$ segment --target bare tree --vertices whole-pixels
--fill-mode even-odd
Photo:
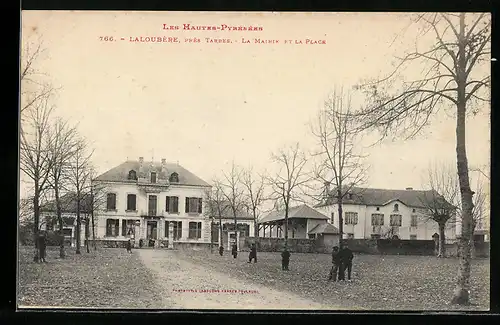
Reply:
[[[469,304],[471,245],[471,234],[473,202],[473,193],[470,186],[468,163],[466,149],[466,112],[477,114],[478,110],[476,105],[489,102],[490,77],[487,71],[490,58],[491,16],[486,13],[426,13],[416,15],[417,19],[416,24],[423,24],[423,32],[418,39],[426,39],[428,32],[433,33],[434,44],[425,50],[416,49],[400,59],[396,69],[385,78],[366,83],[360,87],[367,96],[367,105],[355,115],[362,123],[362,129],[379,129],[382,138],[391,134],[410,138],[420,133],[424,127],[428,125],[432,116],[447,103],[456,111],[456,143],[457,169],[460,185],[462,212],[462,235],[459,242],[460,252],[459,274],[456,287],[453,294],[452,303],[464,305]],[[405,67],[416,66],[419,70],[420,77],[409,80],[404,75]]]
[[[87,220],[90,225],[91,223],[91,228],[93,243],[94,250],[97,250],[95,228],[96,230],[95,215],[104,210],[107,200],[107,196],[108,188],[105,184],[101,182],[95,181],[97,174],[95,168],[89,167],[90,183],[85,189],[85,195],[83,196],[88,196],[88,198],[84,200],[85,205],[82,209],[88,214],[90,214],[90,220]]]
[[[456,175],[451,168],[445,165],[429,166],[426,184],[430,190],[420,197],[419,200],[423,206],[425,211],[425,217],[429,220],[438,223],[439,234],[438,257],[446,257],[445,248],[445,230],[448,223],[456,220],[457,209],[460,199],[460,189],[458,185],[458,180]]]
[[[35,254],[34,261],[38,262],[39,256],[36,238],[38,238],[39,233],[40,209],[40,197],[48,185],[48,181],[53,162],[50,149],[51,141],[49,132],[50,124],[50,118],[53,108],[48,102],[48,99],[37,101],[30,110],[26,111],[24,125],[20,133],[20,169],[33,183],[33,199],[34,221]]]
[[[310,173],[306,171],[305,167],[307,162],[307,158],[305,154],[300,148],[298,142],[294,145],[280,149],[276,154],[272,154],[271,159],[277,165],[279,169],[275,175],[267,177],[267,182],[270,187],[270,198],[276,202],[278,206],[283,205],[285,216],[284,224],[285,242],[285,248],[288,248],[288,216],[291,203],[304,200],[301,196],[306,185],[311,179]]]
[[[70,161],[77,150],[76,143],[77,131],[75,127],[69,125],[68,122],[58,118],[49,129],[50,145],[49,149],[50,153],[51,166],[48,181],[48,183],[54,194],[56,213],[59,223],[59,230],[61,237],[63,234],[63,230],[64,224],[62,216],[62,208],[61,196],[67,191],[68,169]],[[60,258],[64,258],[65,256],[64,240],[61,240],[60,245]]]
[[[29,109],[38,109],[40,103],[46,100],[55,93],[55,88],[48,82],[44,80],[46,76],[36,68],[36,64],[39,62],[44,51],[41,39],[34,41],[27,39],[23,44],[22,49],[20,73],[21,91],[21,104],[20,109],[21,117],[21,121],[24,121],[25,115]]]
[[[81,244],[80,240],[81,228],[81,211],[86,211],[83,203],[86,195],[86,190],[91,184],[91,175],[93,171],[90,160],[94,150],[89,151],[88,145],[85,139],[79,138],[75,145],[74,152],[71,158],[69,166],[69,175],[68,179],[71,187],[75,192],[76,206],[76,221],[77,219],[76,231],[77,235],[76,240],[76,254],[80,254],[80,248]],[[89,252],[88,246],[86,251]]]
[[[224,247],[222,237],[223,239],[223,235],[222,220],[226,213],[230,207],[223,193],[223,189],[221,181],[216,178],[212,181],[212,187],[209,189],[207,189],[206,196],[206,207],[205,212],[209,217],[213,218],[217,217],[218,219],[219,227],[218,227],[220,247]]]
[[[331,96],[324,103],[324,108],[319,112],[317,124],[313,126],[312,133],[317,140],[320,150],[313,155],[319,158],[319,162],[314,169],[315,178],[325,184],[324,193],[319,199],[322,200],[327,200],[333,196],[338,207],[339,233],[340,231],[339,246],[341,249],[343,245],[343,201],[346,195],[350,192],[352,188],[366,182],[366,172],[367,170],[362,161],[365,157],[356,151],[357,139],[359,133],[356,129],[356,120],[352,115],[352,103],[350,93],[344,94],[342,89],[339,91],[335,90]],[[334,196],[330,192],[330,185],[334,186]]]
[[[265,183],[266,177],[259,174],[255,175],[252,167],[248,169],[243,171],[241,182],[244,188],[245,202],[249,211],[251,211],[253,219],[254,225],[254,234],[255,240],[258,240],[259,235],[258,224],[258,220],[261,214],[261,210],[262,206],[266,199],[265,194]]]
[[[234,219],[234,230],[236,234],[235,243],[237,250],[238,248],[238,237],[237,216],[242,212],[246,202],[245,201],[244,190],[241,184],[242,170],[232,162],[231,169],[227,172],[223,172],[223,179],[220,184],[222,190],[222,194],[226,201],[229,207],[229,209]]]

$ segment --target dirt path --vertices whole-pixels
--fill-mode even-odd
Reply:
[[[195,309],[309,309],[318,310],[335,309],[331,306],[325,306],[287,292],[282,292],[264,287],[258,286],[235,279],[225,274],[219,273],[202,266],[178,258],[172,252],[165,250],[143,249],[136,250],[144,264],[154,272],[157,284],[161,289],[164,308]]]

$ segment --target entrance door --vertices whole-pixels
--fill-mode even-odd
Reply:
[[[149,239],[157,239],[157,221],[148,221],[147,224],[147,233],[146,238]]]

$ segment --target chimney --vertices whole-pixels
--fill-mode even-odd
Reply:
[[[408,187],[407,186],[406,190],[410,191],[414,189],[412,187]]]
[[[166,159],[164,158],[162,158],[161,161],[161,172],[164,173],[166,172],[166,166],[165,168],[166,163]]]
[[[142,173],[143,171],[143,167],[144,159],[143,157],[139,157],[139,173]]]

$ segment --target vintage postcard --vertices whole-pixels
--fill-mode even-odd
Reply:
[[[489,226],[490,214],[490,111],[491,17],[490,13],[214,12],[22,11],[21,62],[18,264],[18,308],[265,310],[369,311],[374,310],[489,310],[490,292]]]

